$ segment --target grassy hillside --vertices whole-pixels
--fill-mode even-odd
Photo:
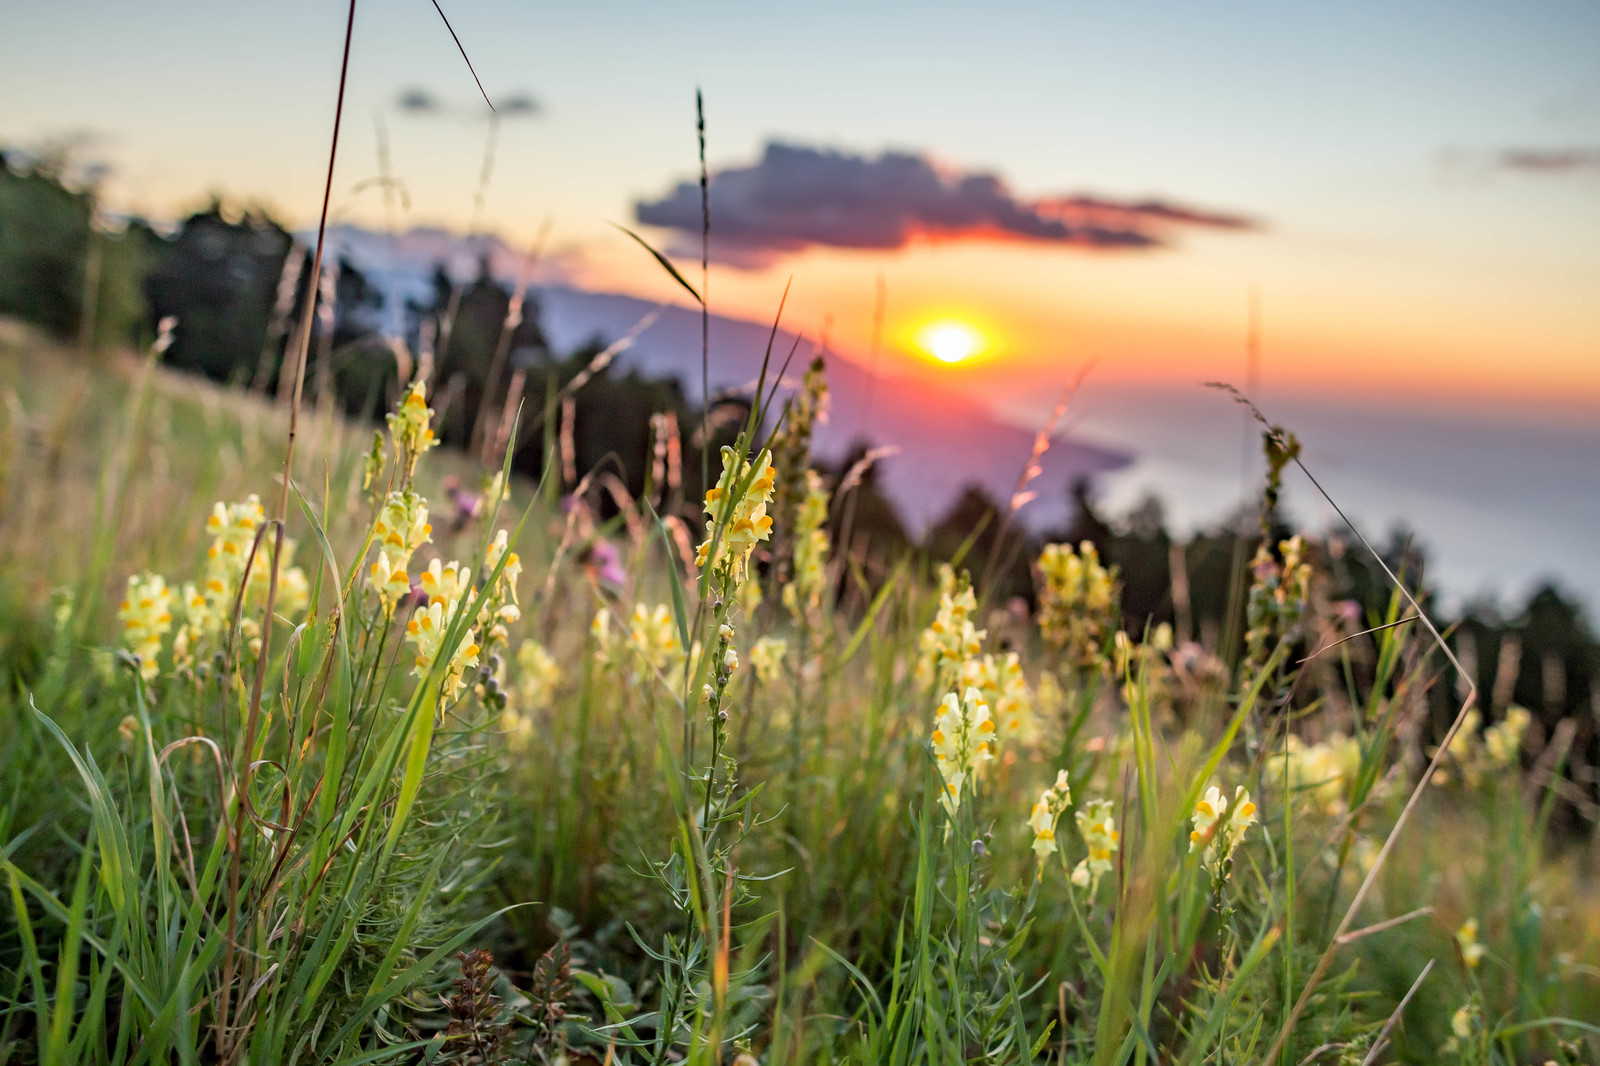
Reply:
[[[1445,751],[1424,741],[1429,691],[1459,687],[1450,663],[1399,591],[1382,618],[1339,614],[1296,540],[1254,560],[1246,658],[1234,668],[1165,632],[1119,632],[1115,573],[1072,545],[1050,548],[1034,567],[1039,613],[978,602],[962,573],[911,556],[870,586],[820,535],[836,489],[802,469],[792,438],[738,444],[698,526],[671,516],[669,478],[637,502],[583,471],[485,494],[492,475],[429,445],[426,394],[398,409],[375,453],[371,431],[303,411],[282,549],[273,567],[286,413],[133,357],[90,362],[9,327],[0,336],[0,844],[8,898],[0,904],[0,1062],[288,1061],[627,1062],[1600,1062],[1600,909],[1593,838],[1552,843],[1547,827],[1567,750],[1559,732],[1528,759],[1514,709],[1469,710]]]

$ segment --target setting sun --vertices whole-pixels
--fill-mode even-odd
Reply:
[[[981,353],[986,346],[983,336],[968,323],[950,321],[931,323],[916,334],[916,346],[928,356],[941,363],[952,365],[963,363]]]

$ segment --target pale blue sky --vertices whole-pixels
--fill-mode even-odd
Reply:
[[[545,115],[508,127],[492,207],[512,229],[530,232],[544,212],[572,216],[573,225],[625,214],[632,196],[654,193],[692,166],[691,92],[700,83],[708,95],[713,161],[748,161],[769,135],[867,150],[896,145],[1003,172],[1018,189],[1036,193],[1082,188],[1118,193],[1154,192],[1261,213],[1270,219],[1310,218],[1329,233],[1366,232],[1405,221],[1417,196],[1436,193],[1440,150],[1488,151],[1511,144],[1562,145],[1600,141],[1600,6],[1591,3],[1065,4],[810,3],[806,5],[446,2],[491,94],[530,90],[546,105]],[[338,1],[281,0],[271,3],[8,1],[0,57],[0,137],[16,141],[73,128],[102,132],[128,195],[158,210],[209,185],[270,200],[301,216],[314,207],[344,13]],[[470,107],[475,91],[427,0],[367,0],[358,11],[346,174],[371,169],[370,115],[407,85],[423,85],[445,100]],[[463,219],[482,143],[467,120],[391,118],[397,164],[413,187],[419,216]],[[1550,214],[1567,212],[1574,189],[1547,187]],[[1420,242],[1449,239],[1412,218]]]

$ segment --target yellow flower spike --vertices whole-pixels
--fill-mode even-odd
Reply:
[[[764,450],[752,461],[741,461],[730,446],[722,448],[723,470],[717,484],[706,492],[704,510],[708,517],[706,525],[707,537],[697,549],[696,558],[698,567],[718,566],[724,558],[730,561],[736,581],[743,581],[749,558],[758,543],[770,539],[772,521],[765,511],[771,500],[775,475],[768,450]],[[717,527],[726,505],[721,502],[731,490],[753,470],[755,474],[743,496],[736,501],[717,545],[718,559],[711,559],[713,541],[718,539]]]
[[[172,593],[162,576],[146,572],[128,578],[126,595],[120,606],[118,617],[123,624],[123,643],[138,657],[140,676],[148,682],[161,672],[158,659],[165,636],[172,627],[171,603]]]
[[[408,479],[414,473],[417,460],[437,443],[430,424],[434,412],[427,405],[425,384],[418,381],[411,384],[396,411],[387,416],[387,422],[395,451]]]
[[[1103,669],[1104,651],[1117,597],[1117,568],[1102,566],[1092,542],[1084,541],[1075,552],[1070,545],[1050,544],[1044,548],[1036,564],[1039,591],[1039,626],[1047,646],[1062,652],[1070,664],[1080,669]]]
[[[980,687],[981,678],[971,671],[982,669],[968,665],[968,661],[976,656],[986,635],[985,631],[976,629],[968,616],[976,611],[976,599],[971,587],[941,593],[939,610],[920,638],[916,675],[919,682],[939,687],[952,678],[949,672],[953,664],[955,668],[954,681],[961,687]]]
[[[1241,786],[1236,789],[1231,803],[1217,785],[1211,785],[1196,805],[1192,820],[1193,827],[1190,836],[1190,853],[1203,850],[1202,863],[1215,877],[1222,878],[1227,875],[1232,856],[1248,829],[1258,821],[1256,805],[1250,800],[1249,793]]]
[[[448,623],[458,607],[455,601],[435,600],[414,612],[407,626],[407,639],[417,648],[413,676],[426,677],[433,667],[441,650]],[[446,665],[440,685],[440,695],[445,702],[455,701],[464,686],[464,672],[478,664],[479,646],[475,634],[469,631],[465,634]]]
[[[1070,806],[1071,796],[1066,770],[1060,770],[1054,785],[1044,790],[1033,807],[1026,824],[1034,832],[1033,850],[1041,863],[1048,855],[1057,851],[1055,828],[1060,815]]]
[[[637,675],[642,678],[658,673],[666,675],[683,663],[684,653],[670,608],[661,603],[652,609],[637,603],[629,621],[629,640],[645,666]]]
[[[1104,799],[1093,799],[1075,813],[1075,818],[1089,854],[1074,869],[1070,878],[1073,884],[1087,889],[1090,896],[1095,895],[1102,877],[1114,868],[1113,856],[1121,838],[1115,827],[1112,801]]]
[[[1458,929],[1455,935],[1460,947],[1463,959],[1469,968],[1476,968],[1488,949],[1478,941],[1479,923],[1477,917],[1469,917]]]
[[[937,765],[946,784],[946,791],[941,800],[952,818],[961,803],[961,787],[970,778],[974,779],[988,761],[993,758],[992,746],[985,738],[991,736],[994,728],[989,708],[976,688],[969,687],[959,696],[954,692],[948,693],[940,704],[930,741]]]

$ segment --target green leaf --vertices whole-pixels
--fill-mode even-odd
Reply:
[[[700,295],[663,254],[657,250],[636,233],[620,224],[612,223],[613,226],[631,238],[651,254],[664,269],[703,307],[705,302]]]

